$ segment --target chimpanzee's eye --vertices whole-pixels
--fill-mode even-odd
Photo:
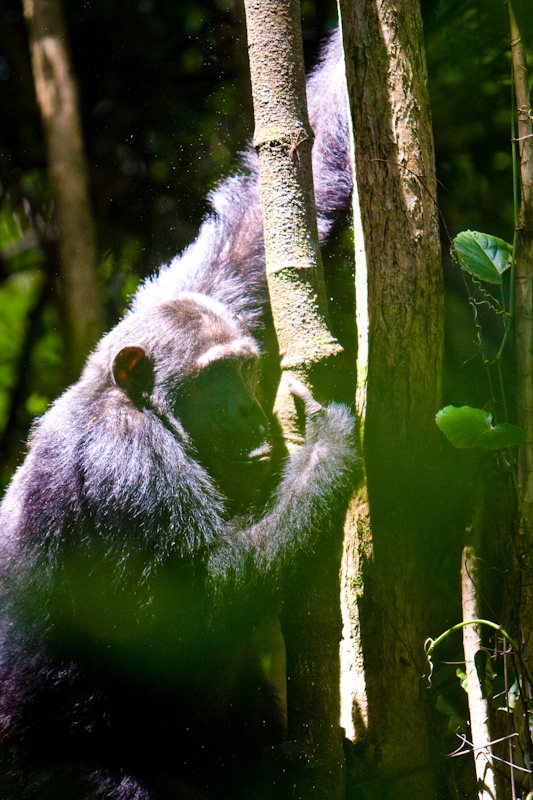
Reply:
[[[254,358],[249,360],[243,361],[241,365],[241,375],[244,381],[249,384],[255,384],[256,380],[257,368],[257,364]]]

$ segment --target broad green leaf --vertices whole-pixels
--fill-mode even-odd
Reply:
[[[436,416],[436,422],[439,428],[453,445],[458,448],[479,447],[492,450],[518,445],[525,441],[525,432],[517,426],[507,423],[499,423],[493,427],[491,414],[480,409],[467,406],[460,407],[448,406],[439,411]]]
[[[486,234],[473,231],[465,231],[458,234],[453,241],[462,269],[482,280],[490,283],[501,284],[502,280],[502,273],[509,267],[512,250],[512,246],[500,238]]]

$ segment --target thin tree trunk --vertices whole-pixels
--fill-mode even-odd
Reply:
[[[489,700],[484,694],[476,665],[476,656],[482,649],[482,641],[481,624],[470,624],[463,627],[463,646],[465,658],[465,668],[467,679],[467,689],[471,734],[479,800],[493,800],[497,797],[493,759],[490,742],[491,738],[489,723]],[[470,622],[481,618],[477,585],[479,581],[479,577],[476,562],[476,548],[472,545],[466,545],[462,552],[461,574],[463,622]],[[473,526],[479,525],[479,520],[474,520]]]
[[[533,555],[531,545],[533,530],[533,258],[533,126],[527,61],[525,45],[514,14],[512,3],[509,2],[510,27],[518,135],[520,201],[515,240],[515,334],[517,422],[526,432],[526,442],[518,448],[518,486],[522,501],[521,506],[522,518],[513,535],[514,556],[508,581],[504,625],[517,632],[516,637],[523,644],[522,657],[528,662],[533,646]],[[524,679],[521,701],[514,710],[514,724],[520,735],[520,746],[516,752],[518,764],[523,767],[519,750],[531,757],[533,747],[528,723],[532,706],[532,686]]]
[[[311,162],[312,133],[307,116],[299,1],[295,0],[245,0],[255,117],[255,145],[259,154],[267,275],[273,315],[282,357],[283,377],[277,403],[285,433],[294,439],[294,405],[287,405],[288,393],[284,386],[288,370],[308,383],[321,400],[328,399],[331,362],[342,350],[329,331],[326,320],[326,301],[316,222]],[[342,526],[339,520],[335,533],[327,532],[327,542],[310,561],[305,577],[296,580],[291,595],[286,600],[282,622],[287,652],[288,734],[304,748],[306,757],[294,777],[294,798],[340,800],[344,795],[344,766],[339,704],[339,644],[341,633],[339,601],[339,552],[341,548]]]
[[[72,377],[76,377],[88,353],[104,329],[104,313],[96,276],[97,257],[95,229],[91,207],[78,106],[77,92],[72,72],[67,33],[60,0],[24,0],[24,12],[29,35],[36,92],[44,127],[49,168],[58,226],[63,300],[67,334],[66,344]]]
[[[375,780],[364,789],[380,800],[427,800],[436,797],[438,781],[432,744],[429,698],[421,687],[423,644],[430,628],[431,568],[434,544],[439,537],[439,507],[438,442],[434,416],[439,407],[443,341],[443,291],[437,214],[435,164],[419,0],[340,0],[355,143],[356,171],[368,269],[369,352],[364,445],[368,486],[368,507],[353,508],[344,548],[359,571],[346,574],[347,605],[357,603],[355,639],[361,643],[365,669],[364,682],[352,683],[352,719],[359,742],[368,744],[375,760],[366,755],[365,772],[373,768]]]
[[[345,523],[344,548],[341,573],[341,610],[343,622],[343,633],[340,652],[341,664],[341,723],[348,739],[353,741],[364,739],[368,724],[368,703],[361,633],[360,604],[364,596],[363,574],[364,564],[372,560],[372,534],[368,502],[368,491],[366,481],[352,498]],[[368,274],[364,239],[353,149],[353,131],[351,131],[352,145],[352,166],[354,181],[352,200],[354,237],[357,340],[357,371],[356,408],[361,424],[361,445],[364,440],[364,427],[366,412],[369,343],[368,294]]]
[[[328,329],[324,279],[317,232],[311,161],[313,134],[308,122],[302,45],[299,15],[299,2],[295,0],[250,0],[244,4],[246,8],[255,118],[254,143],[259,155],[267,275],[272,307],[285,376],[290,371],[302,379],[318,384],[314,388],[323,391],[328,382],[317,377],[316,365],[323,367],[342,350]],[[277,406],[285,421],[294,414],[280,404],[288,394],[282,388]]]
[[[526,50],[513,11],[512,4],[509,3],[511,37],[518,130],[518,142],[520,158],[521,203],[518,219],[515,282],[515,333],[517,368],[517,408],[518,422],[526,432],[526,443],[519,448],[519,483],[526,512],[525,523],[529,531],[533,531],[533,322],[533,129],[531,102],[529,90]]]

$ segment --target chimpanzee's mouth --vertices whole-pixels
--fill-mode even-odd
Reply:
[[[251,451],[243,451],[242,453],[228,452],[219,452],[218,454],[220,459],[228,464],[243,465],[256,465],[269,463],[271,461],[272,451],[270,444],[266,443]]]
[[[270,444],[265,444],[260,447],[253,450],[247,454],[247,460],[253,462],[265,462],[270,461],[271,457],[272,451]]]

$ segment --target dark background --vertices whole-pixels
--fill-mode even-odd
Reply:
[[[219,179],[238,166],[238,155],[253,132],[243,7],[240,0],[180,0],[179,4],[150,0],[64,0],[80,98],[99,244],[99,274],[110,326],[117,319],[139,281],[193,240],[207,207],[206,197]],[[0,423],[1,439],[0,484],[5,483],[22,455],[29,424],[63,388],[65,381],[60,315],[56,240],[40,119],[35,98],[22,6],[17,0],[0,0],[0,167],[2,178],[0,201]],[[510,63],[507,9],[501,0],[424,0],[423,7],[441,209],[452,235],[465,228],[489,232],[511,241],[513,231],[510,138]],[[475,340],[461,278],[447,260],[447,343],[445,402],[483,404],[487,396]],[[306,58],[311,65],[323,37],[336,23],[335,3],[304,0],[302,10]],[[527,2],[517,8],[527,21]]]

